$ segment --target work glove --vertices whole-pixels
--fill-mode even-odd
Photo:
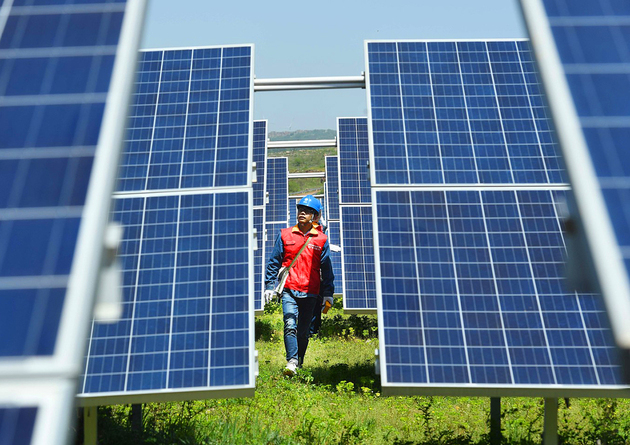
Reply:
[[[325,307],[327,302],[329,303],[330,307],[332,307],[334,303],[334,300],[332,296],[328,296],[323,298],[323,303],[321,304]]]
[[[275,292],[273,289],[269,289],[264,291],[263,298],[265,304],[269,303],[273,300],[275,296]]]

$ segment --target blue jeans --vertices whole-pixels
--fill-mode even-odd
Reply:
[[[303,360],[308,345],[310,324],[313,316],[313,309],[316,303],[315,295],[299,293],[290,289],[285,288],[282,295],[282,301],[284,324],[284,341],[287,361],[291,359],[296,359],[300,365]]]

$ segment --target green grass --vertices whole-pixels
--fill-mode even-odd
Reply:
[[[342,316],[338,300],[335,306],[323,320],[321,337],[311,341],[303,369],[293,378],[284,377],[281,372],[285,363],[282,336],[282,318],[277,304],[256,320],[256,348],[259,352],[260,373],[254,398],[201,401],[145,405],[144,428],[144,443],[167,444],[397,444],[488,444],[489,430],[488,423],[490,404],[489,398],[445,397],[385,397],[381,395],[380,381],[374,370],[374,351],[378,346],[375,316]],[[571,399],[569,407],[561,398],[559,405],[558,424],[560,439],[566,444],[625,444],[630,440],[630,402],[626,400],[602,399]],[[542,399],[526,398],[502,398],[502,423],[504,444],[541,444],[544,405]],[[139,436],[130,429],[128,406],[100,407],[100,444],[138,444]]]
[[[267,152],[268,157],[288,157],[289,173],[321,172],[325,171],[325,156],[337,155],[336,149],[329,146],[329,148],[284,150],[276,150]],[[297,178],[289,180],[289,195],[296,195],[309,193],[316,195],[324,193],[324,178]]]

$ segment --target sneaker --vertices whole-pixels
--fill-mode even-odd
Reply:
[[[298,365],[298,363],[296,359],[290,359],[287,363],[285,368],[283,372],[284,375],[289,377],[293,376],[296,372]]]

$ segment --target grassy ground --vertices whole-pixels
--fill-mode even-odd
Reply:
[[[294,173],[319,172],[325,171],[325,156],[333,156],[337,154],[335,148],[321,148],[317,149],[287,150],[268,152],[268,157],[288,157],[289,172]],[[289,179],[289,194],[294,195],[303,193],[318,194],[323,194],[323,178],[299,178],[299,179]]]
[[[339,309],[333,309],[324,319],[321,337],[311,342],[302,371],[292,378],[283,377],[284,355],[281,314],[277,311],[256,318],[257,337],[256,347],[259,352],[260,370],[255,397],[246,399],[213,400],[179,403],[144,405],[144,443],[167,444],[386,444],[488,444],[489,430],[488,423],[490,404],[489,398],[425,397],[381,397],[379,379],[374,370],[374,351],[377,346],[375,317],[342,316]],[[564,400],[560,400],[558,427],[562,444],[630,444],[630,403],[625,400],[601,399],[571,399],[568,407]],[[504,398],[502,402],[502,423],[504,444],[540,444],[544,406],[542,399]],[[100,444],[138,444],[141,436],[130,429],[129,406],[101,407],[99,414]]]

